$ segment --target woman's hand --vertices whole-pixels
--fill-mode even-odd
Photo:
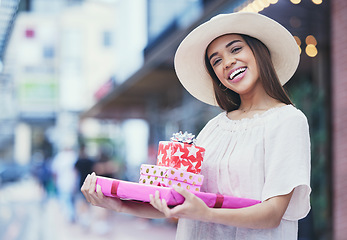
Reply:
[[[88,202],[95,206],[98,206],[104,208],[110,209],[115,211],[120,212],[122,207],[122,203],[121,199],[104,196],[101,190],[101,186],[99,185],[96,186],[96,182],[97,178],[94,172],[90,175],[89,173],[85,180],[81,188],[81,191],[85,197]]]
[[[155,196],[150,195],[150,200],[151,198],[150,204],[164,214],[168,218],[174,217],[179,218],[186,218],[198,220],[203,221],[207,221],[209,218],[209,207],[201,199],[197,197],[192,193],[182,188],[174,186],[174,190],[183,196],[185,200],[183,204],[170,209],[167,205],[165,199],[160,199],[159,191],[156,191]]]
[[[160,218],[164,217],[164,214],[156,209],[148,203],[129,201],[123,201],[118,198],[114,197],[108,197],[103,194],[101,190],[101,186],[96,184],[97,176],[93,173],[87,176],[84,183],[81,188],[81,190],[88,202],[95,206],[96,206],[112,210],[118,212],[122,212],[126,213],[140,217],[147,218]]]

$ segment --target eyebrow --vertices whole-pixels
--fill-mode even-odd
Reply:
[[[234,44],[234,43],[241,42],[241,40],[234,40],[225,45],[225,48],[227,48]],[[218,54],[218,52],[214,52],[214,53],[210,55],[209,60],[211,61],[212,58]]]

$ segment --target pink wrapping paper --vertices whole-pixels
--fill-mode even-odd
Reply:
[[[191,173],[186,171],[169,167],[153,165],[146,164],[142,164],[141,166],[139,184],[143,184],[168,187],[177,186],[182,187],[188,190],[195,191],[200,191],[200,188],[203,182],[203,175]]]
[[[204,157],[205,149],[197,146],[193,144],[184,143],[171,141],[160,141],[159,144],[158,150],[157,165],[160,166],[172,167],[178,169],[182,169],[186,171],[198,174],[201,172],[201,165]]]
[[[96,184],[100,185],[102,191],[105,196],[113,197],[117,197],[126,200],[135,200],[145,202],[150,202],[149,194],[154,195],[156,191],[160,191],[160,197],[166,200],[168,205],[173,206],[181,204],[184,202],[184,197],[175,191],[173,188],[148,185],[114,179],[102,177],[98,177]],[[258,200],[243,198],[239,198],[231,196],[222,195],[210,193],[196,192],[191,192],[195,195],[200,198],[205,202],[208,207],[215,208],[241,208],[251,206],[261,202]]]

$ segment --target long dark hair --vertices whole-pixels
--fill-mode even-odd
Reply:
[[[245,41],[253,52],[256,62],[259,73],[259,79],[263,85],[264,89],[268,95],[277,100],[286,104],[293,104],[280,82],[272,62],[269,50],[262,42],[255,38],[251,37],[247,35],[239,34]],[[205,58],[205,64],[208,71],[212,79],[214,89],[215,97],[219,106],[224,110],[228,112],[238,109],[241,103],[241,100],[239,94],[225,87],[220,81],[214,72],[207,55],[207,51],[206,49]]]

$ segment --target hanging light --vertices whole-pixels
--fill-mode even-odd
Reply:
[[[299,4],[301,1],[302,0],[289,0],[294,4]]]
[[[241,12],[259,12],[270,6],[270,4],[275,4],[279,1],[277,0],[253,0],[253,1],[249,3],[246,7],[241,8],[237,8],[236,11]],[[238,10],[239,9],[241,10]]]
[[[322,2],[322,0],[312,0],[313,3],[317,5],[321,4]]]
[[[264,8],[265,8],[269,7],[270,3],[269,0],[258,0],[258,3],[259,1]]]
[[[259,1],[257,0],[256,0],[252,3],[254,7],[255,9],[256,7],[257,12],[259,12],[263,10],[264,8],[263,4]]]
[[[305,50],[306,54],[310,57],[315,57],[318,53],[318,51],[316,47],[317,43],[317,42],[316,38],[312,35],[308,35],[305,39],[306,45],[307,45]]]
[[[301,41],[299,37],[295,36],[294,37],[294,38],[298,46],[300,54],[301,54],[302,51],[300,45],[301,47]]]
[[[307,45],[311,44],[315,46],[317,45],[317,41],[313,35],[308,35],[305,40],[305,41]]]
[[[257,10],[253,4],[251,2],[249,5],[248,3],[247,9],[248,11],[253,12],[257,12]]]
[[[308,56],[310,57],[314,57],[318,54],[318,50],[317,50],[316,46],[315,46],[312,44],[308,44],[306,47],[305,51]]]
[[[290,17],[289,24],[290,22],[291,27],[296,28],[300,28],[302,24],[302,23],[301,19],[295,16],[291,16],[293,17]]]
[[[301,46],[301,41],[299,37],[295,36],[294,37],[294,38],[298,46]]]

